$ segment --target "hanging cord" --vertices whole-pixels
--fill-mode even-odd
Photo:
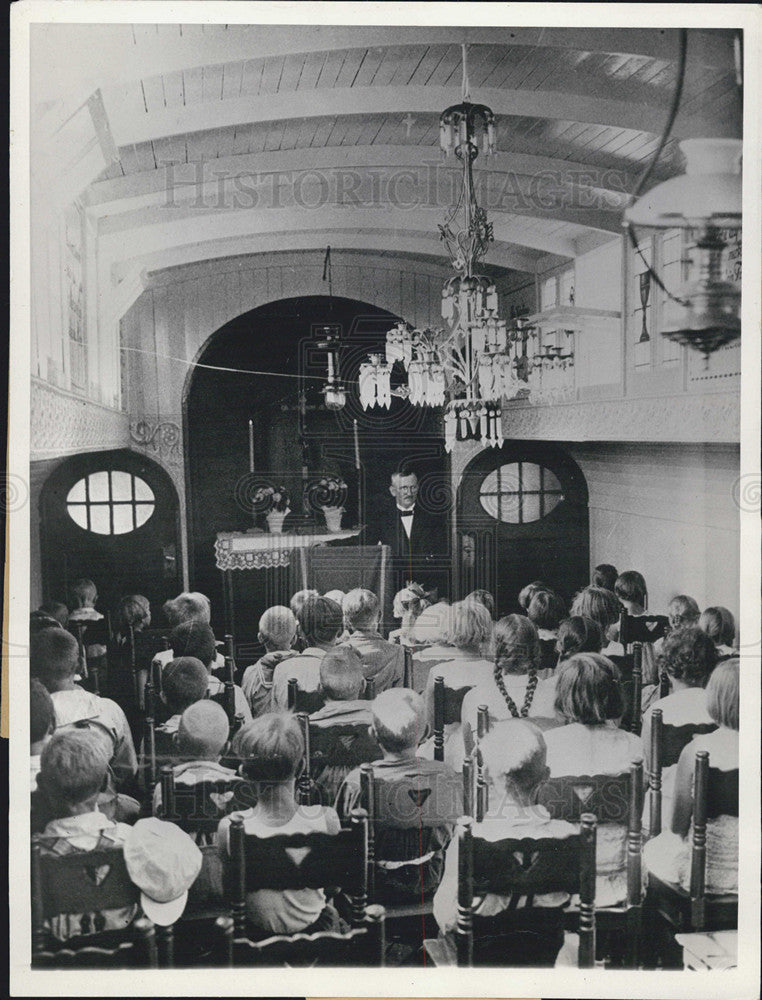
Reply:
[[[643,191],[654,170],[670,136],[679,108],[684,84],[687,48],[687,29],[679,29],[679,47],[676,84],[666,123],[659,141],[650,161],[641,175],[631,196],[627,208],[631,207]],[[640,248],[633,225],[628,221],[625,225],[631,244],[645,266],[651,278],[670,299],[680,305],[687,306],[686,302],[676,296],[667,289],[659,276],[647,261]]]
[[[325,255],[323,273],[322,278],[323,282],[328,281],[329,310],[333,311],[332,292],[332,279],[331,256],[331,248],[328,244]]]

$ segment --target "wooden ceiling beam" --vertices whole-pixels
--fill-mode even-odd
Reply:
[[[166,137],[258,122],[280,122],[326,116],[417,113],[437,114],[461,100],[460,87],[421,86],[369,86],[296,91],[224,100],[212,100],[185,106],[166,108],[150,113],[140,113],[104,90],[103,94],[114,139],[119,146],[142,143]],[[659,135],[666,119],[664,107],[556,91],[484,88],[478,94],[479,102],[489,105],[496,115],[543,118],[618,127]],[[675,126],[675,137],[684,138],[706,133],[692,131],[696,117],[679,116]],[[727,125],[719,114],[714,122],[710,106],[701,115],[702,126],[722,131]]]
[[[39,71],[35,73],[33,101],[58,100],[63,89],[79,91],[82,102],[96,87],[133,81],[155,74],[158,66],[165,73],[250,59],[357,48],[380,49],[406,45],[475,44],[538,47],[640,56],[669,61],[676,59],[677,29],[658,27],[658,17],[654,28],[612,28],[587,26],[517,27],[496,25],[466,28],[459,26],[334,26],[328,25],[290,26],[246,24],[221,26],[162,24],[159,31],[148,25],[116,24],[54,24],[34,25],[32,52]],[[710,68],[720,69],[733,66],[732,32],[726,29],[691,29],[691,56]],[[706,26],[712,15],[706,7],[697,14]]]
[[[432,258],[440,262],[443,279],[451,273],[443,244],[431,235],[398,232],[391,241],[388,231],[365,231],[361,233],[335,229],[326,231],[280,233],[236,236],[203,243],[189,243],[144,255],[139,259],[142,272],[149,274],[169,268],[247,255],[266,254],[282,251],[323,252],[328,244],[335,251],[375,252],[421,258]],[[485,257],[484,264],[526,273],[533,273],[536,261],[542,256],[540,252],[505,243],[496,243]],[[120,261],[113,265],[112,274],[117,281],[135,269],[134,261]],[[322,267],[322,257],[315,257],[316,262]],[[146,284],[153,283],[148,276]]]

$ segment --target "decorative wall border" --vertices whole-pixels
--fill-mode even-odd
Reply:
[[[579,402],[549,406],[513,406],[509,403],[503,406],[503,433],[505,438],[519,438],[562,441],[604,441],[718,443],[738,443],[740,439],[740,398],[737,392],[685,395],[678,396],[637,397]]]
[[[34,461],[66,456],[75,453],[129,447],[129,419],[126,413],[99,404],[55,387],[32,376],[30,400],[30,459]]]

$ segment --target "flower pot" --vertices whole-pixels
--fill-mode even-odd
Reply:
[[[290,512],[288,509],[284,511],[271,510],[266,516],[267,523],[269,532],[273,534],[281,534],[283,531],[283,524],[285,519]]]
[[[337,533],[341,531],[341,522],[344,511],[344,507],[324,507],[322,508],[326,523],[329,532],[333,533]]]

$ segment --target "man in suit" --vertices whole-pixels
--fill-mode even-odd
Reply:
[[[392,474],[389,491],[395,502],[382,514],[383,518],[368,537],[369,544],[377,541],[390,547],[394,563],[396,582],[403,587],[406,580],[415,580],[429,589],[438,588],[440,597],[448,594],[446,568],[449,564],[448,530],[446,517],[426,510],[417,502],[419,486],[417,474],[413,471],[399,471]]]

